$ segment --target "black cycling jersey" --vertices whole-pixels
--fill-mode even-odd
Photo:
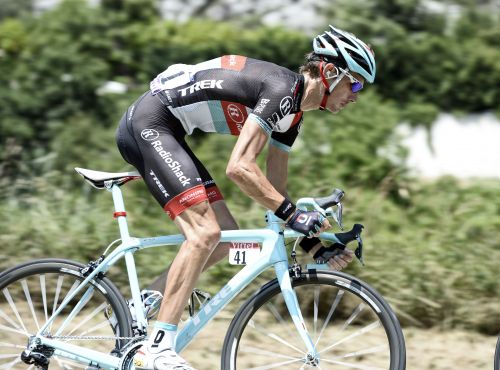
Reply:
[[[151,81],[151,90],[142,95],[127,111],[122,118],[116,136],[119,149],[124,159],[138,169],[152,194],[172,219],[189,207],[206,200],[212,202],[223,199],[211,176],[184,141],[185,134],[191,134],[195,127],[203,131],[238,135],[249,116],[271,137],[270,143],[287,152],[296,138],[302,121],[300,106],[304,85],[303,76],[275,64],[239,56],[224,56],[195,65],[174,64]]]

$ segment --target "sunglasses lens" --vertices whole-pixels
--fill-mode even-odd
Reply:
[[[355,82],[351,84],[351,89],[353,93],[356,93],[362,90],[363,88],[363,84],[359,82]]]

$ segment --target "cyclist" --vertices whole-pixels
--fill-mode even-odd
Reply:
[[[285,221],[288,227],[305,234],[299,245],[317,259],[326,251],[316,236],[331,225],[320,212],[297,210],[286,192],[288,155],[291,147],[299,132],[303,112],[318,109],[338,112],[348,104],[356,101],[365,81],[373,83],[376,70],[373,50],[352,34],[331,26],[327,31],[313,39],[313,49],[298,74],[272,63],[234,55],[225,56],[194,65],[176,64],[169,67],[151,82],[150,89],[128,108],[121,121],[116,136],[119,149],[125,160],[136,167],[144,179],[149,190],[186,238],[170,267],[158,318],[150,337],[134,357],[135,367],[141,369],[192,369],[175,351],[174,342],[178,323],[186,303],[201,272],[226,256],[229,249],[227,243],[219,243],[221,229],[234,229],[238,227],[213,179],[185,142],[184,137],[197,128],[202,131],[231,134],[239,136],[232,152],[226,171],[227,176],[247,195]],[[352,260],[352,251],[347,249],[327,261],[331,267],[340,270]],[[266,177],[255,162],[269,139]]]

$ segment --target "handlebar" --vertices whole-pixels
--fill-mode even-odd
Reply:
[[[306,211],[308,206],[326,216],[331,215],[337,223],[342,231],[343,229],[342,219],[343,207],[341,200],[345,194],[343,190],[335,188],[332,193],[332,194],[326,197],[316,198],[302,198],[297,201],[297,207]],[[337,208],[336,212],[332,209],[336,206]]]
[[[336,188],[331,192],[333,193],[326,197],[310,198],[302,198],[297,201],[297,208],[305,210],[310,207],[326,216],[331,215],[335,220],[341,229],[343,231],[342,219],[343,207],[341,201],[345,194],[343,190]],[[341,243],[334,243],[332,246],[339,249],[344,249],[347,244],[355,240],[357,241],[358,245],[355,251],[355,255],[364,266],[363,255],[363,242],[361,238],[361,234],[364,226],[360,224],[354,224],[353,228],[349,231],[341,233],[335,233],[335,238]],[[335,212],[332,207],[337,207]]]

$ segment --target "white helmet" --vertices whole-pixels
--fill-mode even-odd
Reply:
[[[313,43],[314,53],[327,62],[341,63],[340,67],[348,68],[350,71],[355,72],[361,75],[370,83],[374,83],[376,72],[376,65],[373,50],[361,40],[357,38],[352,34],[329,25],[330,29],[323,34],[314,38]]]

